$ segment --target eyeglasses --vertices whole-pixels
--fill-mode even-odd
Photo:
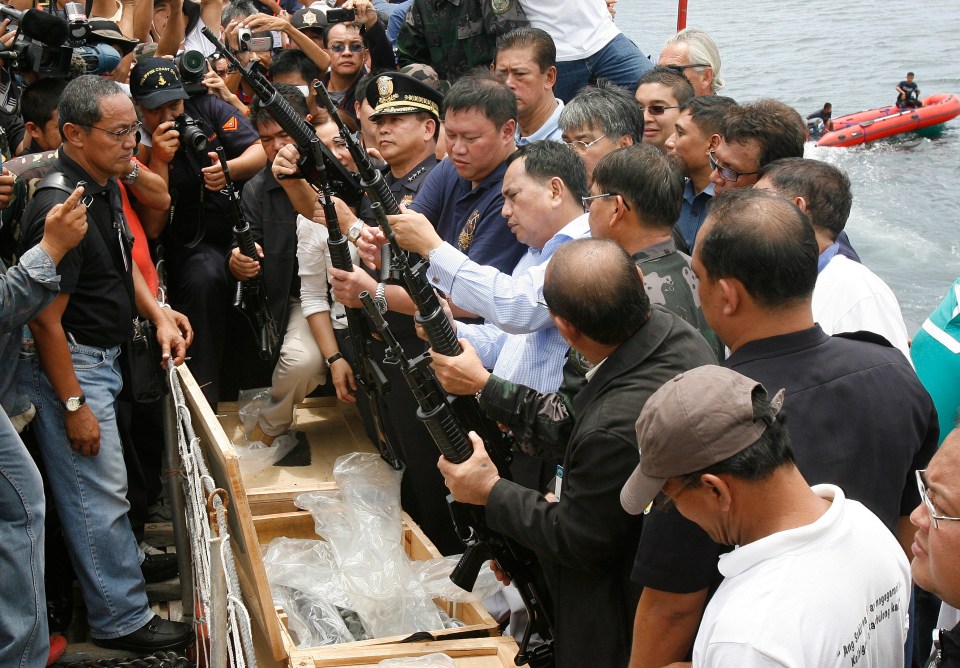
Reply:
[[[673,508],[676,500],[688,486],[691,482],[687,481],[671,495],[667,495],[665,492],[661,491],[657,494],[652,502],[644,512],[648,514],[650,507],[655,508],[660,511],[667,512]]]
[[[589,142],[579,141],[581,140],[565,141],[564,143],[571,148],[581,153],[583,153],[606,136],[606,132],[604,134]]]
[[[644,107],[643,106],[639,107],[642,114],[646,112],[650,113],[653,116],[660,116],[664,114],[666,110],[671,109],[678,109],[681,107],[679,106],[652,105]]]
[[[621,196],[620,193],[610,192],[607,193],[583,197],[581,197],[582,206],[585,210],[589,210],[593,201],[598,199],[610,197]],[[631,209],[625,197],[623,201],[625,207],[629,210]]]
[[[719,164],[716,159],[714,150],[709,150],[708,155],[711,169],[717,171],[723,180],[730,182],[736,182],[740,176],[746,176],[759,174],[759,171],[749,172],[739,172],[728,167],[724,167]]]
[[[939,529],[939,521],[960,521],[960,518],[947,516],[940,513],[934,505],[929,495],[926,483],[925,476],[926,469],[915,471],[919,492],[921,497],[929,512],[935,528]]]
[[[675,72],[682,75],[684,74],[686,69],[700,67],[712,67],[707,64],[689,64],[687,65],[666,65],[662,66]]]
[[[138,121],[131,126],[131,127],[115,131],[109,130],[92,125],[82,124],[76,124],[81,126],[99,130],[113,136],[118,143],[125,141],[127,137],[138,133],[142,127],[142,123]]]
[[[338,43],[330,46],[330,50],[337,54],[341,54],[348,49],[351,53],[358,54],[362,52],[366,47],[360,43],[352,43],[348,45]]]

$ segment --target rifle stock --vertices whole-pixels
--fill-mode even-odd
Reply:
[[[238,281],[234,305],[250,323],[256,337],[261,358],[265,360],[273,359],[277,351],[280,337],[278,327],[269,306],[261,268],[257,276],[247,281]],[[249,223],[243,214],[239,201],[239,196],[231,178],[224,149],[220,146],[216,150],[225,178],[227,195],[230,205],[230,214],[233,224],[233,232],[241,252],[249,258],[262,264],[262,260],[258,256]]]
[[[515,660],[516,665],[529,664],[537,668],[553,665],[553,626],[551,616],[552,605],[547,592],[536,580],[537,565],[535,553],[509,538],[488,528],[483,507],[456,502],[448,495],[449,509],[458,535],[465,545],[465,551],[450,577],[456,585],[467,591],[472,590],[484,561],[492,558],[517,587],[528,614],[529,622],[520,643],[520,650]],[[473,447],[466,429],[436,378],[429,369],[430,357],[425,353],[412,360],[408,358],[367,291],[359,294],[363,306],[386,345],[389,363],[398,365],[418,404],[417,417],[422,421],[444,457],[453,463],[462,463],[473,455]],[[534,648],[528,647],[532,633],[538,633],[545,643]],[[509,468],[499,466],[491,451],[491,456],[502,478],[510,479]]]

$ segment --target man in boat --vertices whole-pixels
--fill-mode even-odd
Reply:
[[[896,106],[902,108],[918,108],[923,106],[923,102],[919,99],[920,91],[918,86],[914,81],[914,72],[908,72],[905,80],[903,80],[895,87],[898,94],[896,102]]]
[[[557,250],[547,268],[543,296],[562,336],[594,367],[587,384],[575,400],[576,423],[563,460],[563,484],[550,496],[500,478],[477,437],[473,437],[474,455],[460,466],[443,459],[438,463],[455,500],[486,506],[486,519],[490,527],[536,550],[554,598],[557,666],[626,666],[629,658],[629,617],[638,593],[627,577],[631,550],[640,533],[642,518],[630,516],[620,505],[619,491],[638,462],[634,424],[645,401],[654,391],[678,373],[712,362],[714,356],[696,331],[671,312],[651,306],[632,258],[611,240],[583,239],[569,242]]]
[[[685,176],[685,184],[681,212],[675,226],[685,243],[688,252],[694,248],[697,233],[706,217],[708,205],[714,192],[710,176],[712,169],[708,153],[719,145],[721,128],[728,111],[737,105],[730,97],[712,95],[695,97],[682,107],[680,115],[674,126],[674,130],[665,143],[668,154],[679,161]]]
[[[496,56],[492,69],[496,77],[507,85],[517,98],[518,118],[515,140],[518,147],[541,139],[560,140],[561,132],[557,122],[565,104],[553,95],[557,74],[556,61],[556,47],[550,35],[542,30],[534,28],[519,28],[498,39]]]
[[[814,112],[806,116],[806,120],[820,119],[825,124],[830,121],[832,114],[832,104],[828,102],[823,105],[822,109]]]
[[[902,353],[867,332],[827,336],[815,322],[811,306],[816,280],[817,240],[806,216],[790,202],[760,190],[742,189],[715,199],[696,246],[692,264],[699,278],[699,293],[707,321],[732,352],[724,365],[771,388],[785,388],[784,411],[799,470],[808,481],[834,483],[878,516],[907,552],[914,532],[907,516],[919,499],[912,470],[924,467],[936,448],[939,431],[934,405]],[[661,665],[683,660],[691,646],[711,587],[716,585],[719,546],[696,525],[675,512],[651,514],[646,518],[633,576],[644,588],[637,611],[634,638],[634,666]]]
[[[674,126],[680,114],[680,108],[695,96],[693,87],[684,76],[668,68],[657,67],[648,71],[640,78],[635,93],[635,98],[644,116],[643,143],[650,144],[665,152],[665,142],[674,131]]]
[[[917,530],[912,548],[913,557],[911,569],[917,585],[937,595],[944,603],[934,640],[934,651],[928,668],[960,668],[960,625],[956,611],[960,606],[960,564],[956,558],[960,550],[960,478],[955,474],[960,468],[960,428],[954,428],[924,471],[917,471],[917,482],[920,487],[921,501],[909,516]]]
[[[640,462],[620,494],[624,508],[635,515],[648,511],[647,522],[668,508],[694,522],[716,542],[738,548],[720,557],[717,567],[725,578],[705,611],[693,650],[693,665],[709,668],[768,665],[857,666],[883,668],[899,665],[907,634],[911,584],[908,562],[896,540],[873,513],[833,484],[810,485],[798,469],[782,409],[784,390],[771,397],[760,383],[729,369],[706,365],[671,379],[646,402],[636,425]]]
[[[643,133],[643,115],[631,94],[622,88],[612,83],[601,81],[594,86],[585,86],[563,109],[559,121],[563,141],[581,156],[586,169],[588,181],[592,179],[593,167],[606,155],[617,148],[641,143]]]
[[[849,178],[838,168],[825,162],[801,158],[782,158],[764,167],[755,188],[768,190],[795,203],[808,217],[815,233],[819,251],[817,280],[812,302],[814,319],[827,334],[862,331],[868,331],[883,337],[909,359],[907,329],[896,297],[886,283],[864,265],[840,254],[839,234],[843,232],[852,204],[852,195]]]
[[[705,31],[695,28],[685,28],[669,38],[660,54],[657,65],[671,69],[687,78],[693,86],[697,96],[713,95],[723,88],[725,83],[721,73],[721,58],[716,44]]]

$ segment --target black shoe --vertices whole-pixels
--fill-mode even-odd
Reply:
[[[140,566],[144,579],[146,583],[154,583],[168,580],[178,575],[178,563],[176,554],[146,554],[144,560]]]
[[[121,637],[108,639],[93,639],[93,643],[101,647],[125,650],[140,654],[148,654],[159,651],[172,651],[181,649],[193,643],[194,639],[194,633],[191,626],[184,623],[165,620],[156,614],[148,623],[136,631]]]

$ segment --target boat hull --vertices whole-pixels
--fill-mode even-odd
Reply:
[[[854,146],[896,135],[940,124],[950,120],[960,114],[960,96],[952,94],[935,94],[923,99],[923,107],[912,109],[900,109],[895,106],[884,107],[860,112],[833,119],[830,124],[831,131],[823,135],[816,143],[820,146],[830,146],[841,147]]]

